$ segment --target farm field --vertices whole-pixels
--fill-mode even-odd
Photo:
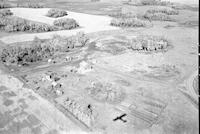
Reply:
[[[85,0],[81,1],[75,0],[35,0],[31,1],[21,0],[0,1],[0,124],[0,134],[133,134],[196,134],[199,132],[198,109],[199,90],[198,80],[198,37],[199,33],[198,16],[199,12],[197,9],[199,5],[198,1],[186,1],[173,0],[169,2],[153,0],[149,3],[144,4],[143,0],[131,1],[111,0],[107,1],[103,0]]]

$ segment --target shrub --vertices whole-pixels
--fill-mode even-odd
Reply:
[[[2,52],[1,53],[1,61],[9,65],[11,64],[15,65],[20,64],[24,65],[25,64],[29,64],[35,62],[40,61],[53,55],[55,51],[54,50],[54,49],[49,46],[42,46],[39,44],[33,44],[29,46],[19,46],[17,47],[15,46],[4,48]]]
[[[3,9],[1,10],[0,11],[0,17],[10,16],[13,15],[13,14],[10,9]]]
[[[141,4],[144,5],[157,5],[158,3],[158,1],[156,0],[141,0]]]
[[[57,9],[50,9],[46,15],[46,16],[55,18],[62,17],[68,15],[66,11],[65,10]]]
[[[145,27],[146,25],[147,24],[143,21],[136,18],[114,18],[116,19],[112,19],[110,25],[114,26],[123,27]]]
[[[59,19],[54,21],[53,24],[56,26],[64,28],[62,29],[67,29],[68,30],[73,29],[79,27],[79,25],[74,19],[68,18],[62,18],[64,19]]]
[[[59,29],[59,28],[53,26],[47,25],[49,24],[45,24],[32,22],[28,24],[28,28],[26,28],[30,30],[28,31],[35,32],[42,32],[55,31]]]
[[[23,19],[18,17],[13,17],[13,16],[11,17],[4,17],[0,18],[0,27],[1,29],[6,31],[7,32],[25,31],[32,32],[42,32],[53,31],[58,30],[58,28],[54,26],[50,26],[50,25],[37,22],[34,22]]]
[[[147,13],[152,13],[150,14],[159,13],[163,13],[169,15],[178,15],[179,13],[179,11],[177,10],[164,8],[162,9],[151,9],[147,10]]]
[[[26,65],[35,62],[41,61],[52,56],[57,52],[67,52],[75,48],[76,47],[82,47],[86,45],[88,43],[89,39],[83,32],[80,32],[73,36],[69,37],[63,37],[56,35],[55,37],[54,35],[52,39],[44,40],[42,40],[36,37],[30,45],[18,46],[12,46],[5,48],[1,51],[0,58],[0,60],[4,63],[8,65],[12,64],[13,65],[21,64],[22,65]]]
[[[75,46],[76,47],[82,47],[86,45],[88,43],[89,39],[85,34],[84,32],[78,32],[75,37],[76,37],[76,41],[77,39]]]
[[[176,21],[169,16],[169,15],[162,13],[152,13],[146,12],[144,16],[144,18],[149,20],[152,21],[152,20],[155,21]]]
[[[44,8],[44,3],[38,2],[37,3],[33,1],[31,2],[32,1],[28,1],[24,2],[26,1],[22,2],[21,0],[21,2],[18,0],[17,4],[16,2],[17,6],[16,4],[17,7],[30,8]]]
[[[112,12],[114,13],[110,13],[109,16],[117,18],[132,18],[136,17],[136,14],[130,13],[132,12],[127,13],[117,12]]]
[[[44,42],[42,45],[45,44],[43,45],[48,45],[59,51],[65,51],[65,52],[69,51],[74,48],[75,40],[70,37],[63,37],[58,35],[54,35],[53,38],[50,39]]]
[[[131,1],[126,4],[138,6],[153,5],[168,6],[172,4],[168,1],[154,0],[141,0],[137,1],[137,0],[136,1],[132,0],[134,1],[131,0]]]
[[[75,35],[70,37],[64,37],[57,35],[53,36],[53,38],[48,40],[49,41],[45,42],[45,46],[47,44],[56,49],[58,49],[62,51],[68,51],[76,47],[82,47],[86,45],[89,41],[89,39],[83,32],[79,32]]]
[[[136,50],[151,51],[163,50],[167,48],[169,46],[169,42],[164,37],[160,36],[155,36],[145,35],[141,35],[128,41],[128,46],[132,47],[131,48],[131,49]]]

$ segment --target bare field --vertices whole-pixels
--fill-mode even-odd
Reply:
[[[198,99],[199,95],[198,82],[198,51],[198,12],[189,10],[178,10],[179,14],[169,16],[176,20],[172,21],[153,20],[149,21],[151,25],[147,27],[115,27],[110,25],[112,18],[107,14],[121,11],[120,15],[132,12],[139,14],[141,18],[148,10],[166,8],[158,6],[137,6],[125,5],[119,2],[114,3],[104,2],[91,2],[87,0],[83,2],[58,0],[60,1],[46,1],[47,8],[33,9],[35,8],[10,8],[14,15],[21,18],[29,20],[53,25],[54,21],[61,18],[71,18],[77,21],[80,27],[76,29],[39,33],[12,32],[7,33],[2,30],[0,32],[0,108],[0,134],[66,134],[70,133],[107,134],[196,134],[199,132],[198,113]],[[52,18],[45,16],[51,7],[60,9],[64,9],[68,12],[64,17],[56,18]],[[173,8],[167,7],[167,11]],[[45,52],[46,56],[40,55]]]

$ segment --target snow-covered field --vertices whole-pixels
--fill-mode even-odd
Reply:
[[[29,41],[33,40],[36,36],[42,39],[46,39],[50,38],[55,34],[63,36],[70,36],[75,34],[80,31],[84,31],[86,33],[91,33],[101,31],[112,30],[119,29],[115,27],[109,25],[110,23],[111,18],[106,16],[91,15],[82,13],[77,13],[68,11],[68,15],[60,18],[72,18],[76,20],[79,24],[81,28],[70,30],[55,31],[51,32],[41,33],[31,33],[33,34],[27,33],[17,35],[13,35],[0,38],[0,40],[7,44],[12,43],[20,42]],[[49,8],[36,9],[26,8],[11,8],[11,10],[14,14],[16,16],[30,20],[44,23],[52,25],[54,20],[57,20],[54,18],[47,17],[45,16],[49,9]]]

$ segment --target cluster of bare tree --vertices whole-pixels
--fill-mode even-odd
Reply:
[[[132,48],[130,49],[136,50],[151,51],[164,50],[168,47],[169,43],[164,37],[157,36],[141,35],[128,41],[128,45]]]

